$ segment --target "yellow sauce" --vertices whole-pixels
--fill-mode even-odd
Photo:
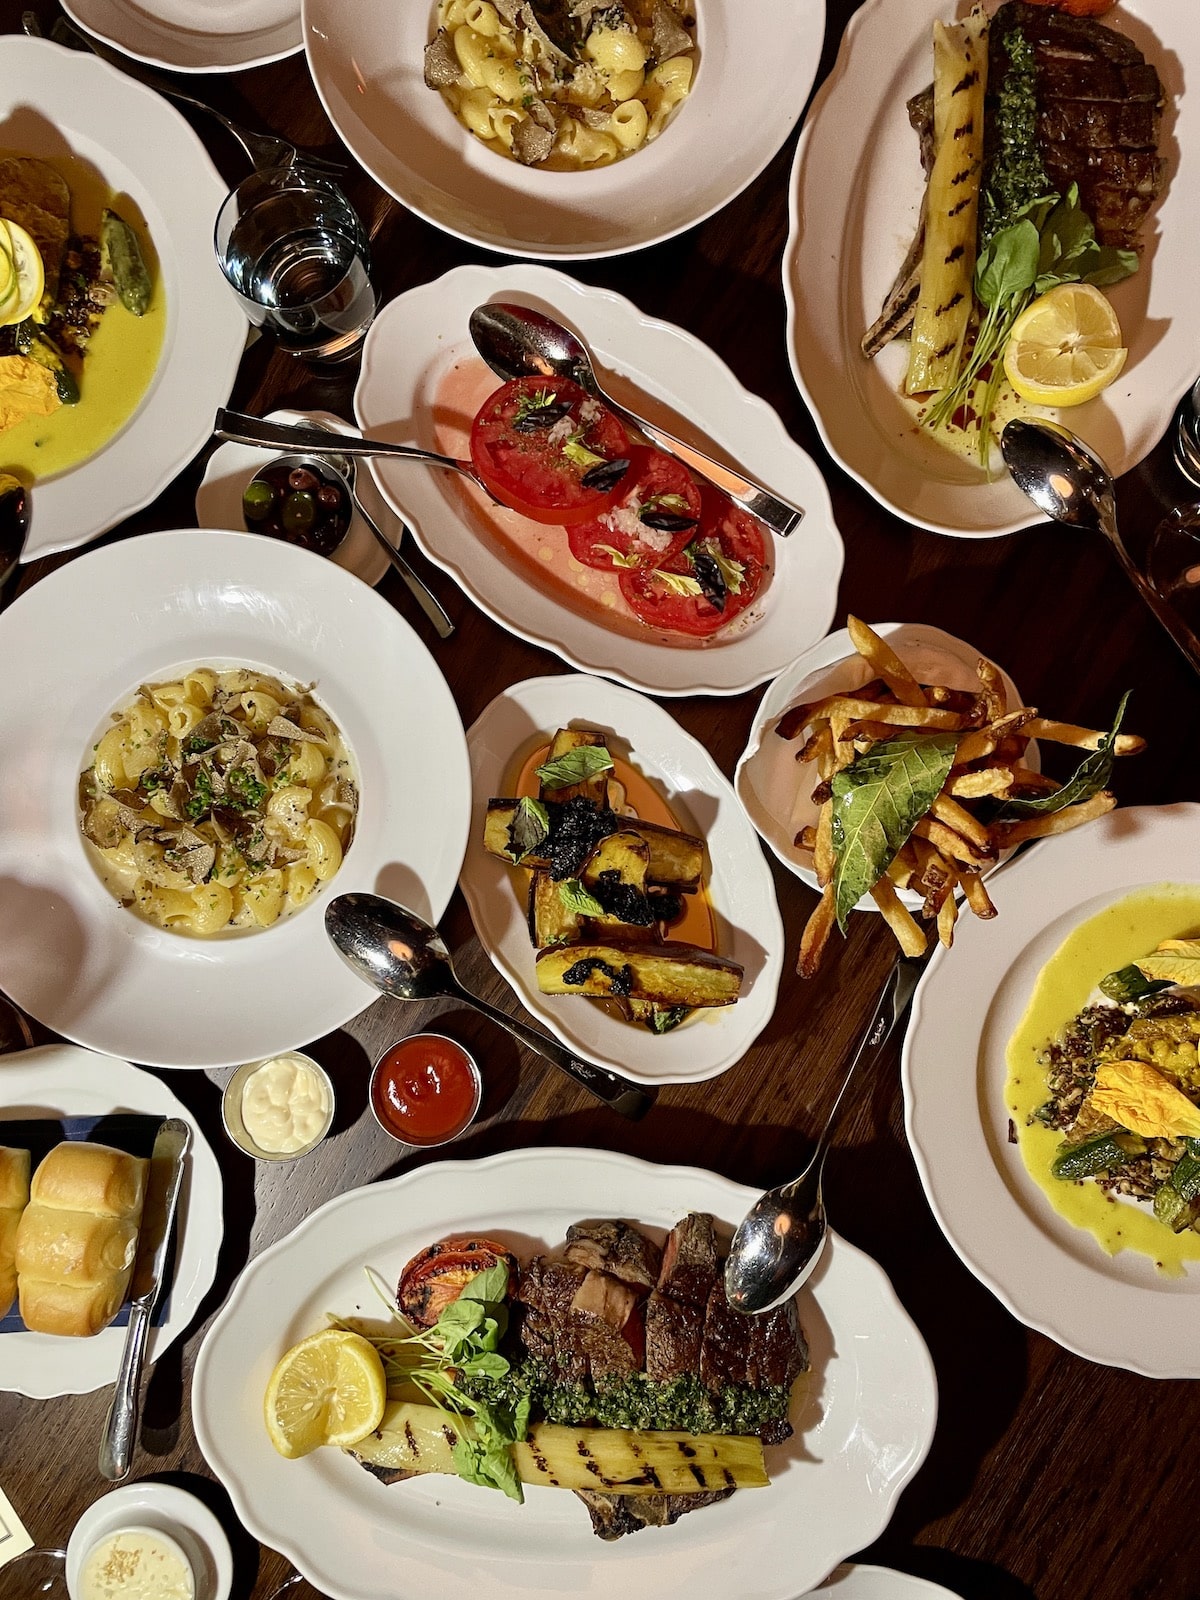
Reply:
[[[124,425],[139,406],[159,363],[166,324],[166,298],[149,234],[132,201],[122,195],[114,207],[135,228],[154,287],[150,306],[144,316],[137,318],[118,302],[108,308],[90,341],[81,371],[74,367],[80,388],[79,404],[59,408],[48,418],[32,417],[0,435],[0,466],[28,483],[43,480],[77,465],[105,445]],[[62,174],[71,188],[71,225],[74,233],[98,237],[102,210],[115,200],[88,163],[67,154],[43,157]],[[0,150],[0,155],[25,153]]]
[[[88,1554],[81,1571],[76,1592],[77,1600],[193,1600],[195,1585],[191,1566],[180,1546],[165,1534],[145,1528],[135,1527],[115,1533],[106,1538]]]
[[[1090,1180],[1071,1183],[1052,1177],[1050,1167],[1063,1139],[1060,1133],[1028,1119],[1048,1098],[1047,1076],[1036,1058],[1048,1042],[1061,1033],[1088,1001],[1102,978],[1155,948],[1162,939],[1191,936],[1200,928],[1200,885],[1157,884],[1118,901],[1074,930],[1042,969],[1022,1020],[1008,1044],[1005,1099],[1026,1168],[1059,1214],[1074,1225],[1091,1233],[1109,1256],[1127,1249],[1149,1256],[1163,1273],[1176,1276],[1183,1272],[1185,1261],[1200,1259],[1200,1235],[1191,1230],[1177,1235],[1155,1220],[1148,1204],[1109,1197]]]

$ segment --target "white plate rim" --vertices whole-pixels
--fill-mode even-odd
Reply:
[[[834,1570],[812,1595],[831,1593],[835,1600],[940,1600],[959,1600],[959,1595],[941,1585],[900,1570],[859,1563],[846,1563]]]
[[[63,6],[71,20],[87,33],[113,46],[132,58],[166,70],[194,75],[245,70],[273,63],[303,50],[299,6],[287,21],[274,27],[254,28],[238,33],[213,33],[183,30],[139,7],[129,8],[115,0],[92,9],[97,0],[63,0]],[[197,49],[194,41],[200,39],[227,47],[217,56],[202,60],[210,54],[207,48]]]
[[[1082,921],[1142,885],[1186,879],[1177,868],[1200,839],[1200,804],[1182,802],[1167,806],[1121,808],[1006,865],[994,891],[1000,914],[993,925],[962,924],[952,951],[937,950],[917,991],[901,1057],[906,1133],[925,1194],[942,1232],[965,1264],[1018,1320],[1086,1359],[1154,1378],[1200,1378],[1200,1358],[1194,1337],[1196,1268],[1180,1279],[1159,1278],[1148,1258],[1128,1253],[1108,1259],[1089,1234],[1056,1217],[1015,1154],[1002,1175],[992,1150],[1007,1147],[1002,1068],[1005,1039],[999,1042],[994,1081],[988,1081],[992,1127],[984,1129],[977,1096],[985,1022],[1015,964],[1035,938],[1057,929],[1046,956]],[[944,1046],[947,1015],[953,1015],[955,1048]],[[1016,1020],[1029,990],[1022,987]]]
[[[725,72],[729,57],[744,66],[735,29],[732,48],[721,51],[720,29],[706,50],[702,0],[699,30],[701,56],[693,92],[659,140],[634,154],[641,172],[625,173],[626,161],[580,173],[545,173],[524,168],[493,153],[462,128],[444,105],[433,102],[428,121],[434,131],[440,175],[413,172],[364,120],[355,101],[343,95],[337,82],[338,29],[347,12],[337,0],[302,0],[301,27],[310,73],[328,118],[357,160],[386,192],[425,221],[468,243],[511,256],[558,261],[590,260],[620,255],[668,240],[703,222],[734,200],[763,172],[788,139],[802,111],[818,69],[825,30],[825,0],[803,0],[803,27],[797,25],[797,5],[776,0],[755,0],[762,7],[758,25],[743,30],[747,36],[782,32],[788,45],[796,37],[795,55],[781,49],[768,64],[758,57],[758,78],[769,70],[773,83],[755,85],[761,96],[757,108],[781,108],[767,140],[729,186],[697,208],[683,208],[669,224],[638,224],[637,187],[629,188],[640,177],[646,192],[689,193],[697,169],[682,142],[685,125],[694,127],[700,140],[712,139],[724,105],[734,99],[721,77],[710,94],[704,73]],[[589,247],[552,236],[552,220],[561,207],[544,201],[531,207],[530,239],[519,237],[504,225],[505,203],[528,205],[538,192],[571,195],[589,203],[577,212],[597,233]],[[502,193],[489,226],[472,225],[444,201],[417,203],[411,189],[424,187],[432,197],[447,185],[446,172],[461,168],[475,180],[472,188],[496,186]],[[422,85],[418,63],[411,61],[389,68],[400,85],[387,103],[394,107],[415,79],[419,95],[435,95]],[[368,95],[369,64],[352,52],[352,79],[358,96]],[[739,0],[707,0],[724,23],[738,16]],[[419,123],[425,140],[431,137],[424,118]],[[619,224],[627,230],[626,238],[613,237]],[[608,227],[596,227],[595,217],[603,216]],[[645,206],[643,215],[652,220],[654,207]],[[423,23],[420,48],[429,36]],[[455,195],[459,208],[470,203]]]
[[[400,613],[360,580],[308,551],[244,532],[185,529],[150,534],[100,547],[50,574],[0,615],[0,641],[31,662],[66,614],[75,633],[77,656],[52,655],[38,685],[57,684],[59,721],[37,724],[23,688],[0,685],[0,728],[24,759],[0,770],[0,794],[8,780],[18,797],[26,761],[42,760],[48,799],[39,811],[18,800],[0,809],[0,913],[8,917],[9,935],[0,949],[0,979],[21,1007],[75,1042],[165,1067],[197,1069],[236,1065],[307,1044],[368,1008],[377,993],[343,963],[324,934],[323,909],[330,895],[357,889],[390,894],[436,922],[454,893],[470,817],[469,765],[458,707],[432,654]],[[80,755],[113,706],[155,672],[213,658],[254,661],[297,682],[317,680],[351,745],[364,780],[358,831],[334,882],[294,916],[244,939],[193,940],[145,925],[108,896],[85,857],[73,811]],[[30,886],[39,918],[58,917],[61,941],[74,936],[79,965],[64,985],[37,956]],[[172,1029],[156,979],[192,1008],[203,1002],[220,1027]],[[402,677],[408,697],[381,696],[373,673]],[[290,975],[289,1005],[251,1003],[251,994],[274,993]],[[105,618],[126,617],[123,650],[114,653]],[[111,613],[98,606],[106,581],[121,603]],[[80,685],[79,663],[86,648],[92,677]],[[439,806],[426,805],[425,784],[439,787]],[[26,927],[25,948],[16,949],[15,928]],[[162,1019],[139,1024],[156,1007]],[[240,964],[228,951],[243,946]],[[217,636],[221,647],[198,647]],[[48,883],[59,897],[46,902]]]
[[[488,956],[523,1006],[560,1040],[591,1062],[648,1085],[705,1081],[727,1071],[743,1058],[773,1016],[783,962],[784,932],[771,869],[729,783],[703,745],[684,730],[666,710],[644,696],[596,677],[569,674],[523,680],[496,695],[467,732],[473,787],[472,828],[459,881],[477,934]],[[764,951],[764,961],[743,999],[660,1038],[611,1017],[594,1005],[558,1003],[538,991],[533,980],[533,955],[512,869],[485,853],[480,838],[491,788],[488,777],[503,778],[504,766],[496,773],[489,744],[493,725],[522,712],[543,732],[571,724],[611,726],[613,733],[637,747],[638,767],[661,793],[670,781],[663,767],[689,768],[693,794],[718,804],[717,820],[709,829],[711,871],[708,878],[710,902],[723,932],[718,953],[736,958],[743,939],[730,930],[731,900],[753,901],[754,922],[739,932]]]
[[[83,546],[157,498],[211,437],[213,412],[231,393],[245,347],[247,325],[214,260],[207,203],[214,215],[227,189],[201,142],[182,115],[158,94],[96,57],[40,39],[6,34],[0,41],[0,61],[9,61],[17,104],[54,123],[73,151],[102,144],[108,160],[129,172],[131,191],[150,224],[168,298],[163,357],[136,411],[112,439],[86,460],[36,486],[37,510],[20,560],[25,561]],[[114,101],[130,124],[117,135],[109,125],[99,138],[90,130]],[[155,173],[153,190],[144,175],[151,165]],[[165,432],[158,418],[170,418]]]
[[[446,486],[417,466],[391,467],[373,459],[370,468],[384,498],[409,525],[425,556],[451,575],[472,601],[505,630],[552,651],[576,669],[659,695],[735,695],[766,681],[826,632],[834,616],[845,553],[827,488],[818,467],[787,432],[777,412],[746,388],[712,350],[682,328],[644,315],[632,302],[610,291],[591,287],[550,268],[517,264],[509,267],[463,266],[399,296],[381,311],[368,336],[354,402],[355,418],[364,432],[395,433],[394,412],[418,409],[418,388],[459,346],[468,347],[467,318],[473,306],[501,296],[536,301],[585,332],[601,361],[637,380],[646,392],[688,415],[690,394],[721,395],[722,412],[708,424],[725,432],[730,449],[807,509],[805,519],[790,539],[774,540],[775,574],[763,602],[767,611],[751,629],[711,648],[672,647],[612,632],[523,581],[508,600],[492,591],[498,568],[489,563],[486,581],[477,576],[486,545]],[[402,377],[398,383],[391,343],[411,321],[421,349],[403,340]],[[434,443],[426,423],[405,423],[410,442]]]
[[[54,1044],[0,1057],[0,1083],[5,1109],[21,1104],[44,1105],[47,1096],[64,1115],[85,1116],[119,1110],[181,1117],[192,1130],[182,1224],[182,1239],[177,1248],[169,1314],[162,1326],[150,1329],[146,1360],[153,1361],[185,1332],[215,1278],[223,1233],[222,1178],[216,1156],[194,1116],[161,1080],[123,1060],[69,1044]],[[125,1327],[111,1327],[88,1339],[69,1340],[25,1331],[0,1334],[0,1388],[38,1400],[87,1393],[115,1381],[125,1339]],[[0,1134],[8,1117],[8,1109],[0,1111]]]
[[[735,767],[734,790],[750,823],[778,861],[815,892],[818,888],[815,872],[806,863],[805,858],[760,819],[760,803],[752,797],[752,766],[773,724],[794,702],[805,680],[852,658],[856,653],[846,628],[832,633],[781,672],[767,688],[755,712],[746,745]],[[924,645],[945,650],[962,661],[967,677],[973,670],[974,662],[983,654],[961,639],[931,625],[891,622],[870,624],[887,641],[905,633]],[[1024,703],[1006,669],[999,667],[1011,707]],[[855,910],[878,913],[879,908],[868,894],[857,903]],[[920,897],[902,889],[901,897],[911,909],[921,904]],[[1035,744],[1027,758],[1031,765],[1038,766]]]
[[[283,1534],[251,1500],[251,1488],[219,1440],[209,1405],[210,1368],[219,1369],[212,1382],[215,1393],[228,1392],[219,1375],[225,1339],[231,1339],[260,1274],[267,1271],[278,1291],[289,1255],[305,1250],[305,1237],[323,1228],[331,1213],[361,1208],[411,1216],[396,1200],[405,1194],[417,1201],[421,1187],[493,1178],[523,1180],[525,1193],[540,1170],[566,1192],[581,1179],[603,1187],[604,1203],[648,1224],[676,1216],[678,1205],[707,1208],[726,1221],[742,1215],[757,1193],[701,1168],[659,1165],[605,1150],[547,1147],[512,1150],[477,1161],[435,1163],[333,1198],[255,1259],[240,1277],[201,1345],[193,1380],[193,1423],[203,1455],[230,1495],[240,1520],[258,1539],[281,1551],[333,1600],[401,1600],[400,1577],[389,1572],[387,1593],[364,1585],[361,1566],[352,1577],[345,1567],[324,1571],[290,1532]],[[797,1566],[794,1522],[780,1532],[788,1551],[788,1569],[765,1584],[756,1573],[753,1589],[724,1590],[728,1600],[792,1600],[798,1583],[818,1583],[849,1551],[840,1547],[865,1548],[886,1526],[901,1490],[924,1461],[933,1438],[937,1409],[936,1375],[926,1346],[880,1266],[831,1230],[828,1251],[812,1282],[818,1306],[830,1304],[855,1275],[866,1275],[894,1334],[892,1349],[904,1348],[907,1381],[913,1385],[914,1426],[904,1461],[892,1457],[890,1478],[878,1500],[868,1497],[855,1511],[853,1524],[833,1534],[804,1569]],[[619,1568],[609,1557],[607,1576],[620,1578],[654,1560],[655,1545],[627,1547]],[[502,1583],[506,1573],[494,1566],[488,1570],[493,1592],[507,1600],[530,1591]],[[679,1597],[693,1590],[637,1582],[638,1594]],[[502,1226],[465,1200],[460,1215],[476,1226]],[[534,1587],[548,1599],[580,1592],[535,1578]],[[846,1351],[859,1359],[862,1338],[846,1340]],[[605,1577],[605,1566],[587,1562],[597,1583]],[[870,1491],[869,1475],[863,1472],[853,1481]],[[675,1558],[689,1548],[675,1538]],[[857,1369],[861,1403],[862,1370]]]
[[[827,450],[841,468],[887,510],[909,523],[952,538],[998,538],[1046,520],[1011,484],[998,486],[1009,494],[1006,513],[966,528],[947,516],[920,515],[899,496],[885,494],[869,469],[855,464],[854,447],[843,448],[826,411],[837,406],[837,388],[811,383],[804,339],[812,324],[805,318],[804,263],[806,252],[819,249],[825,257],[831,213],[837,227],[843,224],[850,199],[840,194],[828,200],[823,219],[813,215],[807,199],[829,194],[829,187],[815,172],[810,186],[806,171],[814,146],[836,127],[834,120],[843,97],[878,99],[878,84],[860,82],[865,70],[871,77],[871,61],[896,62],[896,38],[915,38],[914,30],[953,10],[942,0],[867,0],[847,24],[834,66],[814,97],[800,135],[789,179],[789,234],[784,250],[782,274],[787,313],[787,351],[794,379]],[[1190,340],[1183,319],[1175,318],[1171,340],[1179,352],[1172,365],[1149,385],[1154,400],[1132,446],[1109,454],[1114,477],[1130,471],[1145,458],[1166,429],[1200,362],[1200,335],[1193,318]],[[1180,192],[1181,178],[1191,170],[1180,160],[1169,174],[1167,187],[1151,213],[1151,226],[1168,211],[1195,211],[1195,193],[1188,199]],[[1163,21],[1163,53],[1153,64],[1166,69],[1168,55],[1195,41],[1195,30],[1177,0],[1162,0],[1174,8],[1177,21],[1173,34]],[[1087,409],[1045,412],[1086,437],[1095,430]],[[920,171],[914,135],[911,153],[914,216],[920,193]],[[1137,28],[1149,28],[1136,13],[1140,0],[1121,8]],[[1186,215],[1172,217],[1173,231],[1187,233]],[[893,271],[899,267],[907,240],[895,245]],[[1196,142],[1181,135],[1177,123],[1174,137],[1185,148]],[[1144,293],[1138,275],[1127,295]],[[874,68],[874,77],[881,77],[892,68]],[[1152,294],[1156,262],[1149,263]],[[1156,339],[1150,349],[1160,349],[1167,341]],[[919,476],[914,461],[910,478]],[[1138,314],[1149,323],[1149,310]]]

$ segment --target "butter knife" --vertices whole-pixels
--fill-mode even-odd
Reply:
[[[105,1421],[99,1455],[99,1470],[105,1478],[117,1482],[128,1475],[138,1416],[140,1379],[151,1318],[161,1292],[164,1270],[175,1217],[185,1159],[192,1138],[189,1124],[178,1118],[165,1118],[159,1126],[153,1149],[132,1280],[130,1316],[114,1396]]]

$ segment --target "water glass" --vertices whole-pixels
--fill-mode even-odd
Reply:
[[[1200,636],[1200,504],[1176,509],[1160,523],[1152,536],[1147,555],[1147,574],[1153,587],[1195,635]]]
[[[315,360],[339,359],[353,354],[360,346],[377,308],[369,273],[368,241],[362,223],[342,191],[326,177],[297,165],[251,175],[227,195],[216,220],[215,243],[218,262],[250,321],[272,333],[285,351]]]

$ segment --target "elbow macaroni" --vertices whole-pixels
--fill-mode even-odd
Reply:
[[[144,919],[171,931],[196,937],[267,927],[302,906],[337,873],[353,834],[359,796],[348,751],[337,724],[307,691],[251,669],[195,668],[169,683],[144,685],[98,740],[81,781],[81,826],[110,892]],[[487,0],[473,0],[475,12],[491,9]]]
[[[439,0],[437,29],[448,43],[460,73],[453,82],[437,77],[444,100],[468,131],[500,154],[556,170],[578,170],[608,164],[636,151],[662,132],[692,88],[695,47],[655,60],[654,0],[624,0],[624,20],[594,26],[579,40],[573,58],[519,20],[510,23],[491,0]],[[668,0],[680,24],[690,29],[695,23],[686,0]]]

